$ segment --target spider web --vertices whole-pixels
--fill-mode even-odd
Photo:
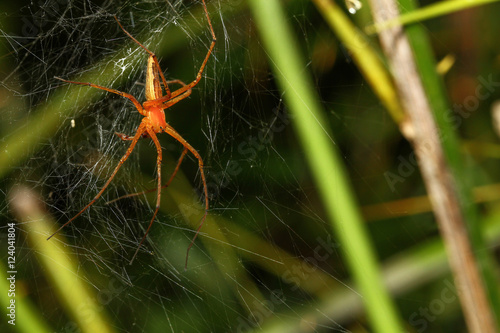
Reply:
[[[167,121],[203,156],[210,198],[210,214],[190,254],[187,272],[183,270],[185,257],[203,206],[203,191],[196,158],[188,154],[171,186],[162,192],[162,207],[133,265],[128,264],[149,223],[155,207],[154,193],[107,203],[123,195],[156,187],[156,151],[150,139],[142,139],[101,198],[76,220],[61,231],[60,243],[74,256],[82,280],[97,300],[115,332],[239,332],[276,330],[314,332],[345,332],[367,325],[358,319],[361,296],[350,287],[349,279],[308,170],[292,127],[292,119],[273,80],[255,27],[243,1],[210,0],[209,10],[218,41],[201,79],[189,98],[166,110]],[[86,98],[88,87],[68,87],[53,76],[77,81],[89,74],[96,83],[127,92],[144,102],[144,86],[147,55],[122,32],[112,17],[116,15],[127,31],[157,55],[167,80],[180,79],[187,83],[194,79],[211,42],[210,32],[199,1],[102,1],[86,2],[49,0],[44,2],[11,4],[2,16],[3,67],[1,72],[2,92],[8,98],[2,108],[0,131],[23,139],[23,119],[31,117],[60,90],[66,101],[84,100],[68,110],[57,111],[62,120],[22,165],[16,166],[2,184],[4,196],[14,184],[25,184],[39,194],[46,209],[59,226],[68,221],[97,194],[128,147],[114,132],[133,135],[142,117],[127,99],[102,91]],[[378,187],[387,187],[382,173],[388,168],[383,151],[371,148],[388,139],[404,154],[409,148],[400,143],[395,129],[350,60],[348,53],[334,38],[311,4],[295,2],[287,9],[296,34],[302,37],[302,48],[326,109],[331,110],[332,125],[361,201],[385,200]],[[78,331],[38,261],[36,252],[26,240],[27,232],[20,228],[18,243],[19,268],[31,300],[55,332]],[[427,228],[400,231],[402,242],[385,239],[385,225],[372,230],[387,243],[379,249],[385,258],[402,248],[405,241],[415,242],[434,231],[429,215]],[[167,135],[158,135],[163,151],[163,181],[168,179],[184,147]],[[337,293],[348,296],[335,298],[347,303],[344,309],[319,297]],[[422,193],[421,187],[410,187],[418,178],[418,172],[407,178],[406,194]],[[12,220],[6,205],[1,211]]]

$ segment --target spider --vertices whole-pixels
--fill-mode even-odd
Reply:
[[[210,19],[206,5],[205,0],[201,0],[206,15],[212,37],[210,46],[196,77],[191,83],[187,84],[179,80],[166,81],[158,61],[156,55],[137,40],[128,32],[124,28],[115,16],[116,21],[125,34],[149,54],[147,66],[145,89],[146,101],[141,105],[133,95],[124,92],[90,83],[71,81],[56,77],[55,78],[67,83],[85,85],[113,93],[129,99],[134,105],[143,118],[135,133],[132,137],[121,133],[114,133],[124,141],[131,141],[131,144],[100,191],[83,209],[46,239],[48,240],[73,221],[97,201],[108,186],[120,168],[130,155],[141,137],[150,137],[156,146],[157,154],[157,190],[156,206],[153,216],[145,233],[130,262],[132,264],[148,234],[157,215],[159,208],[162,188],[168,187],[176,174],[186,154],[190,151],[198,161],[205,198],[205,209],[204,214],[193,238],[187,249],[185,264],[186,269],[189,253],[207,216],[209,208],[209,203],[207,185],[205,177],[203,160],[197,151],[170,125],[166,122],[164,110],[172,106],[190,95],[193,87],[197,85],[201,79],[202,74],[215,46],[216,38]],[[162,149],[156,134],[166,133],[182,144],[184,148],[173,173],[165,185],[161,186],[161,173]],[[178,84],[182,87],[171,92],[168,84]],[[128,197],[155,190],[148,191],[126,195]],[[165,91],[165,96],[162,91],[161,82]]]

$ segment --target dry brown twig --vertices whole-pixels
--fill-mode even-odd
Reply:
[[[424,88],[418,74],[409,42],[401,26],[385,30],[380,33],[381,43],[389,62],[402,104],[408,116],[408,127],[412,129],[405,134],[411,142],[417,156],[421,172],[446,248],[451,268],[454,276],[466,322],[470,332],[479,333],[495,333],[495,327],[493,318],[479,272],[476,259],[473,253],[463,215],[455,188],[455,184],[447,165],[439,138],[438,132]],[[399,15],[397,4],[394,0],[371,0],[371,9],[376,23],[391,19]]]

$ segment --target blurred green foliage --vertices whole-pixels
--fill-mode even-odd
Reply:
[[[364,294],[352,281],[352,271],[340,252],[346,248],[331,229],[329,218],[311,168],[292,124],[296,119],[271,70],[267,52],[246,1],[209,1],[209,9],[218,40],[214,55],[193,95],[166,112],[168,120],[199,152],[206,162],[211,195],[211,212],[190,257],[188,271],[182,271],[186,249],[199,220],[201,190],[196,160],[187,158],[171,187],[163,191],[161,210],[146,245],[132,266],[127,265],[153,212],[154,194],[107,205],[103,203],[119,196],[154,186],[155,149],[144,139],[99,203],[62,232],[59,242],[71,253],[73,265],[63,266],[87,286],[89,298],[99,305],[97,313],[116,332],[135,332],[342,331],[373,331],[362,307]],[[13,185],[24,184],[39,194],[42,212],[61,225],[91,200],[127,147],[113,132],[133,133],[141,118],[128,101],[90,88],[61,85],[53,76],[88,81],[130,92],[142,100],[146,56],[121,33],[111,15],[116,14],[127,29],[156,53],[168,79],[192,80],[211,40],[200,5],[196,1],[95,3],[49,1],[42,3],[4,1],[0,4],[2,40],[0,44],[0,166],[3,220],[21,222],[8,203]],[[403,139],[395,123],[354,62],[350,51],[331,29],[312,1],[280,1],[301,56],[307,85],[318,94],[324,123],[347,171],[342,180],[351,185],[357,201],[363,208],[373,257],[378,258],[382,276],[407,332],[455,332],[465,330],[456,293],[452,286],[433,214],[417,205],[425,191],[409,144]],[[490,4],[418,23],[426,31],[437,60],[453,54],[456,62],[443,77],[451,111],[448,117],[461,140],[467,181],[474,186],[498,184],[498,138],[492,118],[492,105],[500,94],[497,84],[500,65],[498,4]],[[54,331],[76,332],[75,316],[58,296],[58,285],[48,277],[48,264],[41,259],[44,252],[27,240],[31,229],[40,219],[27,219],[20,223],[17,235],[17,298],[32,304],[25,307]],[[494,252],[499,236],[498,190],[476,192],[481,226],[487,231],[488,251]],[[182,147],[164,135],[160,140],[165,151],[164,178],[171,172]],[[367,2],[361,11],[349,17],[361,31],[372,23]],[[365,37],[381,60],[375,35]],[[22,331],[21,326],[12,327],[1,321],[0,330]],[[29,317],[19,310],[18,321]],[[331,188],[332,195],[341,195],[338,188]],[[2,238],[0,248],[6,248],[6,238]],[[391,201],[409,199],[394,206]]]

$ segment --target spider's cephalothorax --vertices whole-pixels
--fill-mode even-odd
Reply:
[[[48,237],[49,239],[79,216],[97,200],[108,186],[122,165],[130,155],[138,141],[142,137],[151,137],[157,149],[157,188],[143,192],[126,195],[115,200],[138,195],[147,192],[157,191],[157,202],[155,211],[149,225],[130,262],[132,263],[145,239],[158,213],[162,188],[167,187],[172,181],[188,151],[192,153],[198,161],[200,173],[204,189],[205,201],[205,211],[198,228],[190,244],[187,249],[185,266],[187,267],[188,254],[206,218],[209,209],[208,192],[204,172],[203,161],[199,153],[168,124],[166,123],[164,110],[189,96],[193,87],[197,85],[201,78],[203,71],[215,45],[216,39],[205,2],[202,0],[204,10],[209,24],[212,40],[208,51],[195,79],[187,84],[179,80],[166,81],[155,54],[149,50],[124,29],[116,17],[115,18],[121,28],[129,37],[149,54],[147,67],[145,89],[146,101],[141,105],[134,96],[124,92],[90,83],[72,81],[56,78],[67,83],[85,85],[110,92],[128,98],[134,105],[140,114],[144,116],[133,137],[120,133],[115,133],[123,140],[132,141],[128,149],[103,187],[90,203],[85,206],[81,211],[58,229],[55,233]],[[165,185],[161,186],[161,171],[162,149],[155,133],[167,133],[183,145],[184,149],[171,176]],[[182,86],[174,91],[170,91],[169,84],[176,84]],[[165,91],[164,95],[162,89],[162,83]]]
[[[164,110],[158,107],[152,107],[147,110],[147,114],[146,118],[149,122],[155,133],[160,133],[164,131],[164,129],[167,127]]]

